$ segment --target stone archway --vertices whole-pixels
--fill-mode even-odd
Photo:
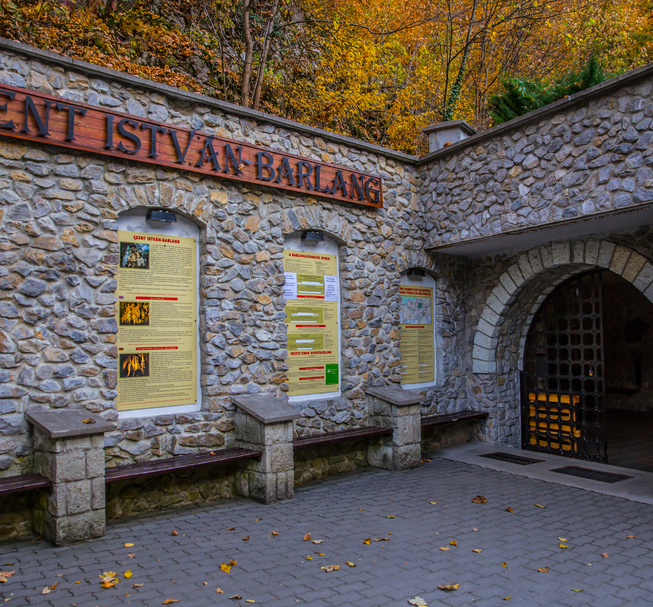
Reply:
[[[591,239],[586,241],[560,242],[535,248],[521,254],[518,259],[500,278],[498,283],[487,300],[475,334],[472,358],[472,370],[474,374],[486,374],[503,373],[521,369],[523,350],[528,329],[535,314],[546,297],[563,281],[573,275],[591,268],[607,269],[629,281],[653,302],[653,263],[632,249],[604,240]],[[500,365],[502,358],[498,350],[501,344],[501,331],[515,306],[516,300],[521,300],[522,316],[511,334],[519,334],[517,365]],[[533,291],[529,297],[525,296],[527,290]]]

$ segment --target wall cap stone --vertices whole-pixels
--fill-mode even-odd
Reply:
[[[388,387],[373,388],[369,388],[364,392],[367,395],[376,397],[397,406],[407,406],[421,403],[427,400],[427,397],[415,393],[401,388],[386,386]]]
[[[300,413],[296,412],[293,408],[276,397],[271,395],[258,395],[254,396],[231,396],[232,403],[263,423],[268,424],[291,421],[296,418],[302,417]]]
[[[55,411],[35,411],[26,413],[26,418],[30,422],[48,437],[56,439],[61,438],[72,438],[108,432],[115,430],[115,425],[96,415],[84,410],[59,410]],[[82,423],[86,419],[91,419],[94,423]]]

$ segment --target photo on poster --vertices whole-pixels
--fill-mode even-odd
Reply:
[[[119,324],[122,326],[149,326],[150,322],[150,302],[120,302],[120,307]]]
[[[148,270],[150,269],[150,244],[138,244],[130,242],[120,242],[120,268]]]
[[[150,377],[150,357],[149,353],[143,353],[141,354],[120,354],[120,362],[119,375],[121,379],[144,377]]]

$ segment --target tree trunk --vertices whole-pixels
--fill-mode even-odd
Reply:
[[[260,98],[266,64],[271,44],[274,22],[278,12],[280,0],[273,0],[273,3],[270,16],[266,25],[263,48],[260,56],[257,76],[255,84],[254,97],[252,106],[254,110],[259,110],[260,102]]]
[[[252,0],[245,0],[243,7],[243,15],[242,20],[245,42],[245,55],[242,76],[241,93],[240,106],[249,107],[249,99],[250,81],[252,68],[253,52],[254,43],[250,26],[250,11]]]

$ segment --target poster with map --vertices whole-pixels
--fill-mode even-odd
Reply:
[[[119,231],[119,265],[117,278],[118,368],[118,411],[193,404],[198,403],[197,384],[197,312],[196,239],[167,235]]]
[[[433,312],[433,287],[428,287],[401,285],[400,290],[401,303],[400,316],[401,335],[400,342],[402,384],[419,384],[435,381],[434,317]]]
[[[336,392],[339,388],[339,330],[338,307],[337,256],[329,254],[284,250],[285,284],[284,288],[286,321],[288,342],[288,371],[289,395],[294,396]]]

